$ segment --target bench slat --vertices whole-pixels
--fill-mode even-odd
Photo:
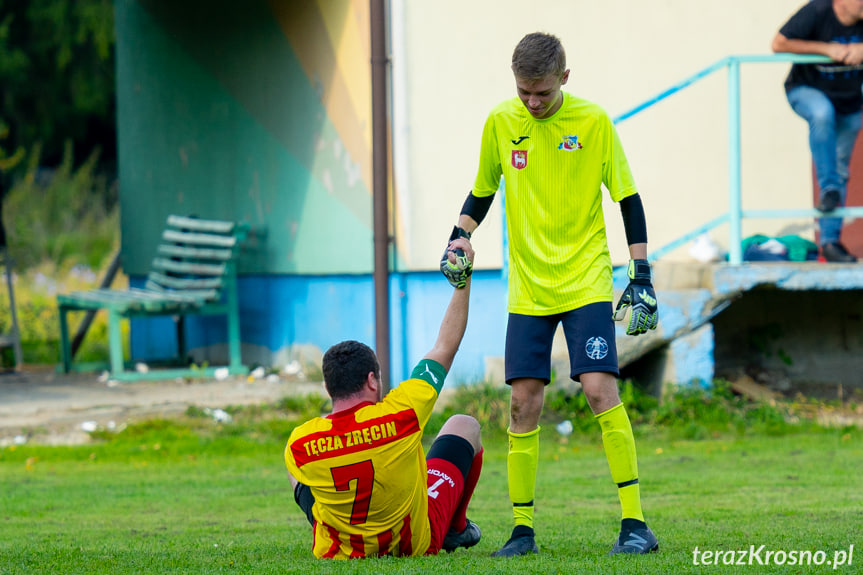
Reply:
[[[221,276],[225,274],[227,268],[225,264],[208,264],[204,263],[180,261],[162,258],[155,258],[152,263],[152,268],[162,271],[171,272],[179,274],[213,276]]]
[[[137,311],[177,311],[202,306],[204,299],[187,294],[180,297],[175,297],[165,293],[159,293],[148,290],[134,289],[126,291],[105,288],[86,291],[79,291],[57,296],[61,306],[83,307],[89,309],[96,309],[111,308],[122,312]]]
[[[131,288],[129,291],[136,294],[143,298],[155,300],[162,300],[169,299],[173,301],[192,303],[199,303],[204,300],[208,299],[211,295],[215,293],[215,290],[208,290],[201,292],[190,290],[182,292],[176,292],[166,291],[156,287],[152,288]]]
[[[152,289],[175,290],[221,290],[223,283],[221,278],[208,278],[200,279],[178,278],[152,271],[148,276],[147,285],[148,289]],[[151,282],[160,287],[150,287]]]
[[[232,248],[237,242],[237,238],[233,236],[225,236],[212,234],[194,233],[188,233],[171,230],[165,230],[162,235],[163,240],[173,243],[182,244],[201,245],[226,248]]]
[[[234,230],[235,222],[229,221],[213,220],[201,219],[174,215],[170,215],[167,221],[168,226],[189,230],[207,232],[212,232],[224,234],[231,234]]]
[[[171,244],[160,244],[158,247],[158,254],[164,256],[193,259],[198,260],[208,260],[225,261],[231,259],[232,255],[232,251],[228,249],[197,248],[185,246],[179,246]]]
[[[60,295],[57,297],[62,300],[70,300],[101,301],[121,303],[126,302],[140,301],[142,298],[128,291],[111,291],[107,289],[95,289],[97,290],[79,291],[71,292],[70,294]]]
[[[220,292],[216,289],[198,290],[194,290],[190,289],[181,291],[168,290],[160,285],[148,280],[146,284],[146,288],[149,292],[180,299],[184,297],[190,298],[195,301],[200,301],[206,303],[219,300],[221,296]]]

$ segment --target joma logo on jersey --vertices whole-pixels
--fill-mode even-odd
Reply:
[[[527,165],[527,150],[513,150],[511,162],[513,167],[518,170],[524,169]]]
[[[582,148],[582,144],[578,140],[578,136],[574,135],[568,135],[563,137],[563,141],[558,145],[558,150],[572,151],[577,150]]]

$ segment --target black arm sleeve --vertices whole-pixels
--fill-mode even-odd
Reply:
[[[476,197],[471,190],[464,203],[460,214],[469,216],[478,224],[482,222],[490,208],[494,198],[494,194],[486,197]]]
[[[647,242],[646,220],[641,198],[637,193],[620,201],[620,207],[628,245]]]

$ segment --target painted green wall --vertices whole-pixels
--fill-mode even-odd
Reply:
[[[345,52],[351,53],[349,40],[368,43],[368,33],[353,15],[357,2],[325,2],[322,9],[317,2],[214,1],[116,0],[118,131],[123,263],[126,274],[146,274],[166,215],[176,213],[242,221],[267,229],[265,238],[251,242],[242,259],[240,272],[291,274],[370,273],[373,266],[373,249],[368,130],[371,110],[332,106],[332,76],[339,76]],[[315,46],[301,45],[308,37],[289,38],[291,29],[323,28],[322,34],[313,34]],[[316,53],[316,61],[300,60],[295,48],[299,45],[302,53]],[[354,65],[369,67],[360,50]],[[334,108],[340,112],[337,126],[332,117]],[[351,90],[366,90],[365,86],[350,85]]]

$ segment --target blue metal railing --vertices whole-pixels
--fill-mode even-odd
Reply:
[[[651,252],[650,259],[656,260],[687,243],[698,236],[724,223],[729,223],[729,264],[736,265],[742,263],[742,219],[771,219],[795,217],[823,217],[822,213],[812,209],[743,210],[741,188],[740,65],[746,63],[772,63],[776,62],[813,63],[832,62],[829,58],[811,55],[783,54],[765,55],[749,55],[731,56],[724,58],[614,118],[613,122],[617,124],[639,113],[717,71],[727,67],[728,73],[728,138],[729,208],[728,212],[704,224],[673,241]],[[830,213],[830,217],[863,218],[863,207],[838,208]]]

